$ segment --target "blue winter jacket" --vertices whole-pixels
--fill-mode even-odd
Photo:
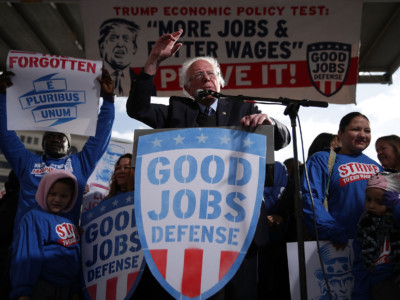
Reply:
[[[114,104],[109,101],[103,101],[98,118],[95,136],[90,137],[83,148],[81,152],[60,158],[53,158],[46,155],[37,155],[28,150],[20,140],[14,131],[7,131],[6,98],[6,94],[0,94],[0,147],[8,162],[18,178],[20,182],[20,193],[18,207],[15,219],[14,228],[17,228],[22,216],[28,211],[37,205],[35,201],[35,194],[41,178],[45,174],[54,169],[63,169],[71,171],[76,177],[79,185],[78,200],[73,209],[65,216],[70,218],[74,224],[78,224],[81,202],[85,186],[88,179],[95,168],[97,163],[107,149],[111,136],[111,131],[114,119]]]

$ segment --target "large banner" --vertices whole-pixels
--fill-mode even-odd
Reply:
[[[97,122],[100,93],[100,85],[96,78],[101,75],[102,62],[43,54],[25,52],[11,50],[7,58],[7,70],[16,74],[12,78],[13,85],[7,89],[7,130],[36,130],[64,132],[88,136],[94,136]]]
[[[223,94],[258,96],[263,97],[319,100],[334,103],[354,103],[357,79],[362,6],[362,0],[273,0],[269,1],[257,0],[239,1],[233,2],[228,0],[212,1],[201,1],[179,0],[172,2],[157,0],[150,1],[142,0],[131,1],[127,0],[82,0],[81,4],[85,35],[85,45],[87,57],[93,59],[103,59],[116,82],[116,93],[128,95],[131,78],[140,71],[154,43],[162,35],[183,28],[183,33],[180,40],[183,44],[176,56],[164,61],[155,79],[158,96],[168,96],[181,91],[179,76],[180,65],[187,59],[197,56],[213,56],[219,60],[226,85]]]
[[[153,275],[170,294],[177,299],[197,298],[202,299],[208,298],[222,288],[233,276],[239,267],[253,238],[259,215],[263,192],[265,173],[266,136],[230,129],[205,128],[199,129],[192,128],[155,133],[139,137],[137,151],[135,178],[135,210],[138,230],[146,261]]]
[[[81,219],[81,226],[83,229],[83,235],[81,244],[82,250],[82,262],[84,285],[84,290],[86,299],[97,300],[106,300],[113,299],[118,300],[129,299],[139,282],[145,266],[144,258],[137,231],[134,210],[134,192],[128,192],[103,201],[94,208],[89,211],[82,214]]]
[[[305,248],[306,274],[306,282],[308,299],[315,300],[322,300],[337,299],[350,300],[352,291],[354,284],[354,280],[352,272],[352,265],[354,260],[354,256],[352,246],[352,240],[350,240],[347,247],[343,250],[337,251],[331,242],[324,241],[320,241],[320,246],[321,260],[318,253],[318,246],[316,242],[307,242],[304,244]],[[298,251],[298,243],[287,243],[287,251],[290,279],[291,295],[291,299],[296,300],[300,300],[300,287]],[[320,262],[324,263],[324,270],[323,270]],[[327,282],[325,280],[324,271],[325,272]]]

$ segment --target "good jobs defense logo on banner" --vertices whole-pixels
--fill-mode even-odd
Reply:
[[[117,299],[115,300],[129,299],[136,288],[141,277],[145,264],[143,253],[139,240],[134,214],[134,196],[133,192],[128,192],[103,201],[92,209],[82,214],[81,221],[81,225],[84,231],[82,239],[82,262],[83,276],[85,287],[84,291],[87,299],[98,300]]]
[[[154,276],[173,297],[180,299],[209,297],[222,288],[233,276],[239,267],[248,249],[254,234],[259,214],[264,183],[265,171],[266,136],[236,130],[213,128],[193,128],[156,133],[142,136],[138,139],[135,179],[135,212],[139,234],[146,261]]]

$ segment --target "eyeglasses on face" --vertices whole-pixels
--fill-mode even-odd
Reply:
[[[217,78],[219,74],[214,72],[215,71],[208,71],[204,72],[199,72],[195,74],[191,77],[190,77],[189,81],[196,80],[204,79],[206,75],[210,78],[212,79],[216,79]]]

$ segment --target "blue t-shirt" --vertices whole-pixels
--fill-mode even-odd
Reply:
[[[324,240],[330,240],[335,244],[346,244],[349,238],[356,238],[358,221],[364,210],[365,190],[368,177],[384,169],[378,163],[363,154],[353,155],[337,154],[329,184],[329,191],[328,204],[329,212],[327,212],[323,204],[325,197],[327,182],[329,177],[328,166],[329,151],[322,151],[313,154],[307,162],[307,168],[310,185],[314,201],[315,207],[316,222],[318,230],[319,239]],[[310,233],[314,236],[313,210],[311,198],[308,189],[305,175],[303,174],[301,190],[302,190],[304,220]]]

